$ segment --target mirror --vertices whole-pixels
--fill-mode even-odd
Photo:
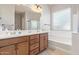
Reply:
[[[52,18],[53,16],[53,30],[71,30],[71,10],[72,9],[69,8],[59,11],[54,12]]]
[[[34,12],[31,10],[31,8],[28,8],[28,7],[24,6],[21,7],[21,6],[16,6],[16,12],[15,12],[15,30],[20,29],[20,30],[39,30],[39,26],[40,26],[40,16],[41,16],[41,13],[36,13],[36,12]],[[22,9],[24,7],[24,9]],[[20,7],[18,8],[18,7]],[[20,8],[20,9],[19,9]],[[18,12],[19,11],[19,12]]]
[[[37,32],[40,28],[40,20],[29,20],[28,25],[28,30],[37,30]]]
[[[6,4],[8,5],[2,4],[4,5],[0,5],[0,31],[11,30],[39,30],[40,28],[40,21],[41,13],[34,12],[31,8],[30,9],[31,4],[27,5],[29,4],[23,4],[25,5],[21,4],[14,4],[16,5],[12,4],[14,5],[9,4],[11,5]]]
[[[24,30],[25,28],[24,29],[25,19],[25,13],[15,13],[15,30]]]

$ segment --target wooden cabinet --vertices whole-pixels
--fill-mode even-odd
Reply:
[[[44,34],[40,34],[40,51],[42,51],[48,47],[48,34],[46,33],[42,33]]]
[[[8,46],[0,48],[0,55],[16,55],[15,46],[13,45],[9,45],[11,46]]]
[[[30,45],[32,45],[36,43],[39,43],[39,35],[37,34],[35,35],[31,35],[30,38]]]
[[[39,34],[36,34],[27,36],[23,36],[19,37],[11,38],[0,40],[0,55],[30,55],[28,54],[32,55],[37,54],[41,51],[42,51],[48,47],[48,34],[46,33],[41,34],[43,33]]]
[[[28,55],[29,53],[29,43],[27,42],[24,42],[20,43],[16,45],[17,49],[17,54],[20,55]]]
[[[31,35],[30,38],[30,55],[33,54],[31,55],[39,53],[39,39],[40,39],[38,34],[34,35]]]
[[[21,36],[23,37],[18,37],[5,39],[0,40],[0,47],[11,45],[12,45],[22,42],[30,40],[29,39],[29,37],[25,36]]]
[[[26,55],[30,52],[28,51],[29,49],[29,37],[25,36],[20,37],[12,38],[1,40],[0,41],[0,54],[3,55]]]

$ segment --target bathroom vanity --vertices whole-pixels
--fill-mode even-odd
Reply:
[[[24,35],[11,36],[13,37],[10,36],[6,37],[4,35],[4,38],[0,38],[0,55],[34,55],[39,53],[46,49],[48,46],[48,33],[46,32],[42,33],[37,33]]]

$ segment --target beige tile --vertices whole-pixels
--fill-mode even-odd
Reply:
[[[66,55],[66,53],[58,49],[51,49],[49,48],[39,54],[40,55]]]

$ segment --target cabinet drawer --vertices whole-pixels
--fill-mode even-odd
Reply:
[[[31,51],[36,48],[39,48],[39,43],[36,43],[30,46],[30,51]]]
[[[38,42],[39,44],[39,39],[33,39],[35,40],[30,40],[30,45],[31,45]]]
[[[46,36],[44,34],[40,34],[40,38],[44,38]]]
[[[44,33],[45,36],[48,36],[48,33]]]
[[[30,40],[37,39],[39,39],[39,35],[37,33],[36,35],[32,35],[30,36]]]
[[[30,40],[29,39],[29,37],[15,37],[17,38],[12,38],[1,40],[0,41],[0,47],[9,45],[21,42],[26,41]]]
[[[30,52],[30,55],[34,55],[38,53],[39,53],[39,48],[36,49]]]
[[[40,34],[40,37],[48,37],[48,34],[46,33],[42,33],[44,34]]]

